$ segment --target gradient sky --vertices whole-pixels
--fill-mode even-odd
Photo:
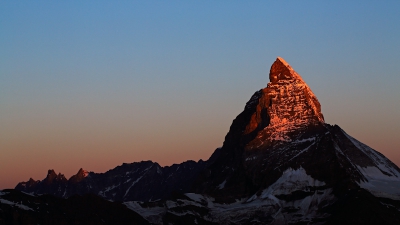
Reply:
[[[396,164],[400,166],[400,40],[400,1],[144,1],[0,1],[0,188],[12,188],[20,181],[45,178],[48,168],[63,173],[68,178],[82,168],[96,172],[104,172],[120,164],[150,159],[164,165],[169,165],[187,160],[207,159],[215,149],[221,145],[232,121],[242,110],[253,93],[267,85],[270,66],[278,56],[283,57],[304,79],[319,99],[326,122],[339,125],[352,136],[384,154]]]

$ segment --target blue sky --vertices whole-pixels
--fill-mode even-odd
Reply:
[[[0,188],[12,187],[19,181],[30,178],[42,179],[49,168],[70,176],[82,167],[97,172],[103,172],[122,163],[151,159],[164,166],[190,159],[207,159],[215,149],[221,145],[232,121],[241,111],[253,93],[267,85],[269,69],[277,56],[283,57],[304,79],[319,99],[326,122],[339,125],[351,135],[386,155],[399,166],[400,162],[400,142],[397,137],[400,132],[399,76],[400,72],[400,18],[398,1],[337,1],[333,2],[313,1],[228,1],[53,1],[1,1],[0,6],[0,137]],[[12,176],[7,173],[16,165],[25,165]]]

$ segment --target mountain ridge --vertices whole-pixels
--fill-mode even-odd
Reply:
[[[68,180],[62,175],[55,175],[54,170],[49,170],[47,177],[43,180],[36,181],[31,178],[26,182],[21,182],[14,188],[28,193],[43,194],[51,194],[60,197],[66,198],[78,194],[82,195],[88,193],[96,194],[106,199],[122,201],[135,199],[146,201],[164,198],[170,195],[172,191],[177,190],[186,191],[189,187],[190,177],[196,175],[203,166],[205,162],[201,160],[197,162],[190,160],[177,164],[162,167],[157,163],[148,160],[139,162],[129,163],[124,163],[104,173],[97,173],[85,171],[81,168],[76,175],[71,176]],[[152,184],[164,185],[169,186],[162,191],[156,191]],[[141,194],[135,194],[139,189]],[[180,184],[175,188],[174,183]],[[180,177],[183,173],[184,177]]]

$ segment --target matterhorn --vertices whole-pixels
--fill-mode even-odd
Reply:
[[[42,181],[31,180],[19,183],[15,189],[35,195],[49,193],[65,199],[75,195],[93,194],[110,201],[119,201],[150,223],[155,224],[308,224],[400,224],[400,169],[383,155],[352,137],[338,126],[325,123],[320,102],[300,75],[283,59],[283,58],[278,57],[271,67],[267,86],[253,94],[241,113],[233,120],[222,146],[215,151],[207,161],[189,161],[167,167],[162,167],[151,161],[121,165],[104,173],[84,172],[80,171],[75,177],[67,181],[63,176],[57,180],[54,171]]]

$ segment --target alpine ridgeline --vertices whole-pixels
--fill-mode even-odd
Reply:
[[[336,125],[332,126],[325,123],[318,100],[305,82],[284,59],[278,57],[271,67],[268,86],[256,92],[247,103],[243,112],[238,115],[233,122],[221,148],[218,148],[206,162],[186,162],[171,169],[152,165],[141,167],[131,164],[125,165],[124,170],[115,168],[106,175],[89,173],[89,176],[77,176],[76,183],[61,177],[59,182],[65,182],[66,197],[76,193],[94,193],[112,200],[122,200],[131,209],[140,214],[149,221],[156,224],[325,224],[400,224],[400,169],[383,155],[351,137]],[[42,181],[31,180],[19,184],[16,189],[42,194],[47,186],[46,179]],[[184,165],[190,169],[178,176],[176,171]],[[148,203],[138,202],[137,200],[148,201],[156,196],[162,200]],[[177,178],[172,181],[168,180],[170,176]]]

